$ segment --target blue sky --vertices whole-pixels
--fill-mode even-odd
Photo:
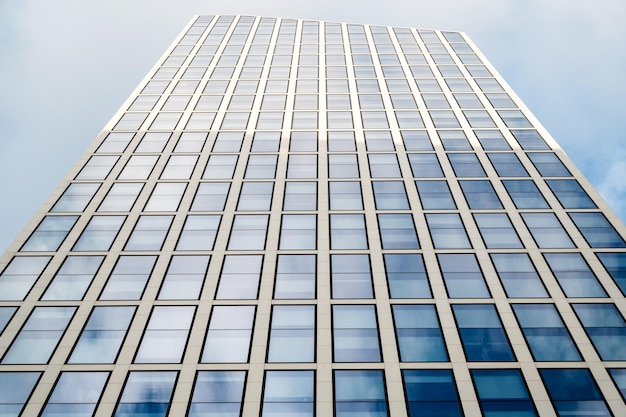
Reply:
[[[152,66],[191,17],[196,14],[246,14],[463,31],[467,33],[622,219],[626,219],[626,107],[622,101],[626,94],[626,49],[622,46],[626,38],[626,3],[622,0],[605,0],[595,3],[579,0],[443,0],[433,1],[399,0],[321,0],[305,2],[294,0],[230,0],[219,3],[187,0],[169,1],[22,0],[18,2],[0,1],[0,199],[0,252],[5,250]]]

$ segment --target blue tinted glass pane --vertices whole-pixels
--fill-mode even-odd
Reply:
[[[485,283],[484,278],[474,254],[438,254],[437,256],[441,269],[448,293],[451,298],[490,298],[490,293]]]
[[[548,295],[543,284],[527,254],[490,254],[499,277],[504,287],[508,297],[514,298],[535,297],[547,297]]]
[[[481,164],[475,154],[468,154],[454,153],[452,154],[448,154],[448,158],[451,164],[456,175],[460,177],[482,177],[486,176]]]
[[[469,361],[514,361],[515,359],[506,335],[503,329],[497,313],[493,305],[467,305],[453,305],[453,310],[458,326],[466,356]]]
[[[563,207],[569,209],[578,209],[596,208],[596,206],[576,180],[546,180],[546,182],[552,191],[556,196]]]
[[[381,360],[377,325],[374,306],[368,305],[333,305],[333,337],[334,359],[337,362],[378,362]]]
[[[335,399],[337,402],[350,401],[386,401],[385,390],[382,371],[378,370],[339,370],[335,372]]]
[[[610,275],[619,287],[623,294],[626,294],[626,253],[598,253],[597,255],[600,260]]]
[[[17,417],[20,413],[24,404],[29,397],[33,389],[41,374],[40,372],[0,372],[0,387],[3,387],[0,391],[0,415],[5,416],[13,416]]]
[[[550,304],[515,304],[513,307],[527,342],[536,361],[574,361],[581,360],[574,343],[559,316],[554,305]]]
[[[626,360],[626,324],[619,312],[613,304],[574,304],[573,307],[594,345],[600,356],[604,360]]]
[[[497,209],[502,208],[500,201],[493,187],[489,181],[459,181],[461,187],[470,209]]]
[[[379,214],[378,219],[383,249],[419,249],[419,244],[411,214]]]
[[[453,199],[446,181],[432,180],[434,181],[415,181],[423,209],[427,210],[436,209],[455,209],[456,205]]]
[[[595,382],[588,369],[541,369],[540,373],[545,385],[558,413],[559,417],[566,417],[574,415],[610,417],[611,415]]]
[[[393,313],[401,359],[404,362],[428,362],[447,361],[448,357],[435,308],[433,305],[393,305]]]
[[[546,253],[544,256],[563,290],[568,297],[606,297],[606,293],[580,253]]]
[[[488,156],[497,173],[501,177],[527,177],[528,173],[521,163],[518,157],[513,153],[490,153]]]
[[[515,205],[519,209],[549,208],[549,206],[534,182],[530,180],[504,180],[503,183]]]
[[[481,407],[485,416],[503,417],[507,416],[514,417],[531,417],[537,415],[527,390],[521,374],[519,370],[472,370],[471,373],[475,383]]]
[[[423,261],[421,254],[385,254],[384,257],[388,283],[391,298],[430,298],[432,297]]]
[[[539,172],[541,176],[549,177],[550,176],[571,176],[571,174],[554,153],[530,153],[526,153]]]
[[[610,369],[609,372],[620,392],[623,398],[626,399],[626,369]]]
[[[600,248],[617,247],[621,248],[626,247],[626,243],[613,227],[607,220],[602,213],[569,213],[569,215],[577,226],[579,230],[591,247],[596,248]]]
[[[461,417],[462,414],[454,381],[451,370],[403,370],[403,376],[406,396],[407,398],[410,417]]]

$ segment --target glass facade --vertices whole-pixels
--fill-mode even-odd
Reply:
[[[263,17],[195,16],[0,261],[0,416],[321,416],[431,417],[440,416],[626,416],[625,228],[464,33]]]

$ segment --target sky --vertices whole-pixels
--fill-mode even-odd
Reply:
[[[468,35],[566,152],[622,220],[626,219],[626,108],[622,100],[626,95],[626,49],[622,46],[626,38],[626,3],[622,0],[473,0],[323,0],[309,1],[287,0],[168,1],[160,0],[54,0],[0,0],[0,254],[6,249],[56,187],[108,121],[191,18],[198,14],[242,14],[460,31]]]

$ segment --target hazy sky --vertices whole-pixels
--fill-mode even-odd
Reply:
[[[194,14],[245,14],[463,31],[467,33],[620,216],[626,219],[626,108],[622,100],[626,95],[626,49],[622,46],[626,38],[626,2],[622,0],[601,0],[595,3],[579,0],[378,0],[320,0],[312,1],[282,0],[167,1],[75,0],[0,0],[0,203],[0,252],[4,251],[77,160],[98,133]]]

